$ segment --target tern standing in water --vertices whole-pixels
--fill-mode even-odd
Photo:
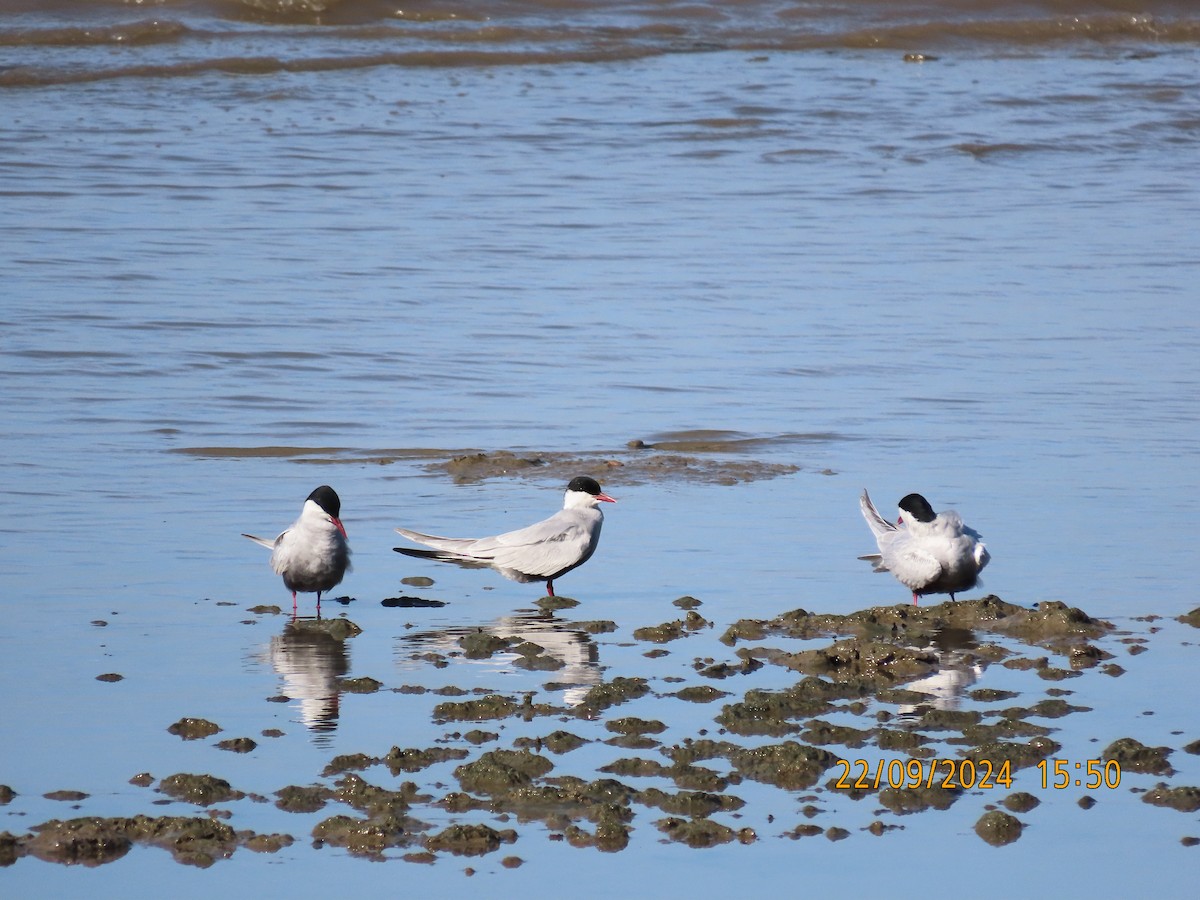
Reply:
[[[554,580],[583,564],[592,556],[598,544],[603,518],[599,502],[617,502],[604,493],[596,479],[581,475],[571,480],[566,489],[563,508],[551,517],[522,529],[484,538],[446,538],[398,528],[397,533],[433,549],[393,548],[398,552],[409,556],[451,562],[467,567],[491,567],[510,579],[523,583],[546,581],[548,595],[554,596]]]
[[[271,568],[282,577],[285,587],[292,592],[294,615],[296,611],[297,592],[316,592],[318,616],[320,611],[321,594],[339,584],[350,567],[350,550],[345,530],[340,519],[340,498],[331,487],[324,485],[314,489],[306,499],[299,518],[273,541],[242,533],[245,537],[273,551],[270,560]]]
[[[919,494],[909,494],[900,501],[898,524],[892,524],[880,515],[865,490],[859,500],[862,513],[877,541],[879,553],[860,558],[873,563],[875,572],[888,571],[912,591],[914,606],[920,596],[936,593],[948,593],[953,601],[954,594],[977,586],[979,572],[989,563],[990,556],[978,533],[965,525],[957,512],[948,509],[936,515],[926,499]]]

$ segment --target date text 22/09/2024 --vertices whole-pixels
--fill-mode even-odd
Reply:
[[[901,788],[990,789],[1000,787],[1012,789],[1011,761],[1005,760],[995,764],[991,760],[949,759],[923,760],[880,759],[873,764],[860,760],[838,760],[835,765],[843,770],[832,787],[843,790],[877,790],[882,787]],[[1074,763],[1064,759],[1048,760],[1044,759],[1035,764],[1041,774],[1041,788],[1064,789],[1072,784],[1089,789],[1118,788],[1121,778],[1120,765],[1118,761],[1093,759]]]

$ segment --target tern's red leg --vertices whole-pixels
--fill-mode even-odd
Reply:
[[[555,596],[553,588],[553,581],[548,579],[547,584],[547,596]]]
[[[919,596],[915,591],[913,594],[913,605],[916,606],[918,605],[918,596]]]

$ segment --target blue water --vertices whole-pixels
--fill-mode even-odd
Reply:
[[[884,510],[910,490],[960,511],[993,551],[984,588],[1018,605],[1061,599],[1149,641],[1152,652],[1133,657],[1113,638],[1125,677],[1088,672],[1067,685],[1092,712],[1054,721],[1066,757],[1083,760],[1122,735],[1177,748],[1195,739],[1194,632],[1166,619],[1198,605],[1193,583],[1200,377],[1196,55],[1187,48],[1148,57],[1123,53],[946,59],[914,66],[893,53],[694,54],[607,65],[220,76],[8,91],[0,150],[0,407],[6,488],[0,496],[0,554],[7,624],[0,636],[0,779],[20,795],[0,812],[0,830],[19,832],[52,816],[129,814],[155,808],[132,774],[206,770],[268,797],[282,785],[314,783],[333,754],[435,744],[455,728],[430,722],[433,695],[344,695],[333,732],[306,730],[299,705],[263,702],[286,688],[268,653],[285,620],[245,609],[290,600],[260,550],[238,536],[286,528],[312,486],[334,484],[355,554],[343,611],[365,630],[348,644],[347,672],[399,685],[541,691],[554,676],[493,664],[436,669],[413,661],[409,634],[487,624],[531,606],[540,587],[397,557],[393,527],[489,534],[547,516],[561,501],[562,479],[533,476],[459,485],[426,464],[470,450],[627,456],[626,442],[710,430],[767,440],[732,457],[800,466],[793,475],[732,485],[611,473],[603,487],[616,496],[596,558],[556,586],[583,603],[570,618],[614,620],[618,631],[594,636],[602,677],[645,673],[662,692],[696,681],[693,658],[737,659],[715,639],[735,619],[906,602],[904,588],[854,558],[872,549],[856,500],[866,486]],[[0,893],[129,895],[130,880],[184,897],[212,890],[393,893],[398,882],[433,897],[536,889],[563,877],[587,878],[585,896],[617,896],[632,865],[660,895],[711,896],[805,884],[908,891],[948,876],[989,897],[1018,884],[1066,896],[1131,894],[1152,865],[1164,896],[1187,896],[1185,835],[1200,833],[1195,815],[1148,807],[1123,788],[1089,811],[1027,783],[1043,801],[1022,841],[997,851],[970,831],[989,795],[912,817],[882,839],[861,833],[874,811],[842,800],[819,824],[849,827],[852,840],[781,839],[797,822],[798,798],[762,785],[737,785],[760,841],[699,852],[661,843],[645,810],[630,848],[614,858],[548,841],[540,825],[521,826],[518,844],[482,859],[379,866],[306,845],[317,816],[292,817],[248,800],[235,803],[234,827],[294,833],[298,843],[270,857],[243,850],[201,874],[149,849],[86,872],[24,859],[0,873]],[[631,630],[679,617],[679,595],[698,596],[713,627],[649,661]],[[230,737],[279,726],[287,734],[242,757],[165,733],[184,714],[214,719]],[[672,718],[666,742],[710,729],[719,707],[650,699],[612,714]],[[632,754],[591,744],[558,762],[563,772]],[[519,736],[599,724],[505,721],[499,747]],[[784,687],[789,673],[770,667],[719,688]],[[386,609],[379,602],[403,592],[444,600],[445,608]],[[63,787],[91,792],[76,811],[40,796]],[[1177,749],[1178,783],[1198,783],[1200,765]],[[418,777],[454,786],[451,764]],[[275,446],[311,449],[289,458],[254,451]],[[436,578],[433,589],[400,586],[412,574]],[[1000,863],[1014,881],[978,881]],[[988,687],[1019,676],[989,671]]]

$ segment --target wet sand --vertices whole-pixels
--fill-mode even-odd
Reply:
[[[653,442],[637,439],[630,440],[624,448],[571,453],[547,451],[534,452],[505,450],[475,451],[426,448],[355,450],[342,448],[270,447],[182,447],[175,452],[199,458],[279,458],[310,465],[391,465],[398,462],[423,461],[428,472],[450,474],[457,483],[469,484],[497,478],[518,477],[566,481],[582,473],[604,481],[616,475],[622,484],[636,484],[667,480],[682,480],[731,485],[742,482],[774,478],[800,471],[799,465],[748,458],[746,452],[758,448],[788,449],[800,445],[819,445],[846,438],[831,434],[791,435],[752,437],[724,432],[679,433]]]

